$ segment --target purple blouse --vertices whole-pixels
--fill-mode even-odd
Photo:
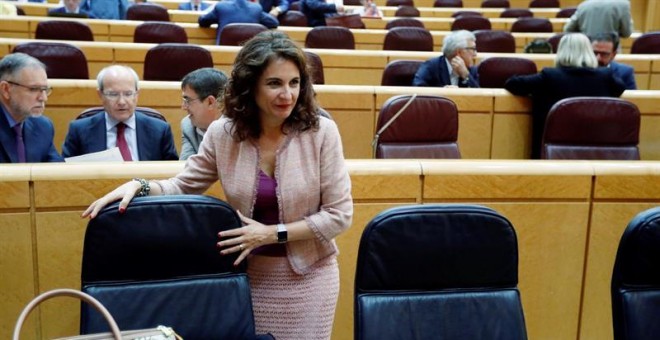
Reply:
[[[256,200],[253,213],[253,219],[265,225],[272,225],[280,223],[279,218],[279,211],[276,193],[277,181],[266,174],[261,170],[259,170],[259,174],[257,194]],[[284,244],[269,244],[255,249],[251,252],[254,254],[269,256],[286,256],[286,248]]]

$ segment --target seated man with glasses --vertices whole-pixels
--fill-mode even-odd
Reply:
[[[181,122],[182,138],[182,143],[180,159],[185,160],[198,152],[200,144],[207,129],[212,122],[220,117],[222,113],[224,88],[227,82],[227,76],[221,71],[209,67],[199,69],[189,73],[182,80],[181,88],[182,90],[182,108],[187,112],[187,116],[183,118]]]
[[[9,163],[58,162],[62,160],[53,143],[54,131],[53,122],[43,115],[45,104],[52,89],[47,84],[47,76],[44,64],[31,56],[21,53],[13,53],[6,56],[0,60],[0,163]]]
[[[71,121],[62,150],[62,156],[71,157],[118,147],[124,161],[133,161],[178,160],[171,129],[168,123],[136,110],[138,98],[139,80],[137,73],[130,67],[119,65],[112,65],[101,70],[97,77],[98,88],[97,92],[106,112]]]
[[[472,32],[465,30],[458,30],[452,32],[444,38],[442,51],[443,55],[429,60],[423,63],[416,73],[413,82],[413,86],[436,87],[467,87],[478,88],[479,86],[477,67],[475,67],[475,59],[477,55],[476,38]]]
[[[634,74],[634,67],[624,64],[618,63],[613,60],[619,48],[619,39],[617,34],[613,32],[609,33],[600,33],[590,37],[592,45],[599,67],[608,67],[612,69],[613,73],[623,81],[626,89],[633,90],[637,90]]]

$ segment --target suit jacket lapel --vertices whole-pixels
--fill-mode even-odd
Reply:
[[[105,112],[101,112],[93,116],[90,121],[88,133],[83,133],[82,138],[82,146],[87,145],[88,149],[84,151],[84,154],[89,153],[103,151],[107,149],[107,132],[106,127]]]
[[[136,142],[138,150],[138,154],[139,160],[147,160],[154,159],[150,152],[151,150],[149,147],[151,140],[152,142],[149,126],[144,122],[145,118],[141,112],[135,111],[136,121]],[[145,143],[142,143],[142,139],[144,139]]]
[[[3,150],[3,153],[8,156],[10,162],[14,163],[18,163],[18,157],[16,151],[16,143],[14,133],[10,127],[8,122],[5,116],[4,109],[0,104],[0,146]]]
[[[447,85],[451,85],[451,80],[449,75],[450,71],[447,67],[447,63],[446,59],[443,55],[440,59],[439,67],[440,69],[440,75],[442,83]]]

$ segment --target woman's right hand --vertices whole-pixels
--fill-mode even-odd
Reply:
[[[91,218],[95,218],[100,210],[109,204],[120,199],[121,199],[119,206],[119,212],[123,213],[129,203],[141,188],[141,183],[137,181],[133,180],[123,184],[101,198],[95,201],[82,213],[81,217],[83,218],[87,217]]]

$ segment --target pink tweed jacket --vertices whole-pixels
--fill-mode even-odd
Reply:
[[[325,258],[336,255],[338,251],[334,238],[350,226],[353,212],[350,180],[343,156],[341,141],[336,123],[321,116],[318,130],[289,134],[276,154],[275,177],[278,184],[276,190],[279,206],[280,221],[287,223],[304,219],[316,235],[315,239],[287,242],[287,256],[293,270],[301,275],[307,273],[312,265]],[[211,124],[205,135],[198,154],[189,158],[183,171],[169,180],[158,181],[165,194],[201,194],[215,181],[219,179],[229,204],[251,218],[256,198],[260,155],[257,144],[249,140],[238,143],[234,141],[229,132],[232,125],[231,121],[223,117]]]

